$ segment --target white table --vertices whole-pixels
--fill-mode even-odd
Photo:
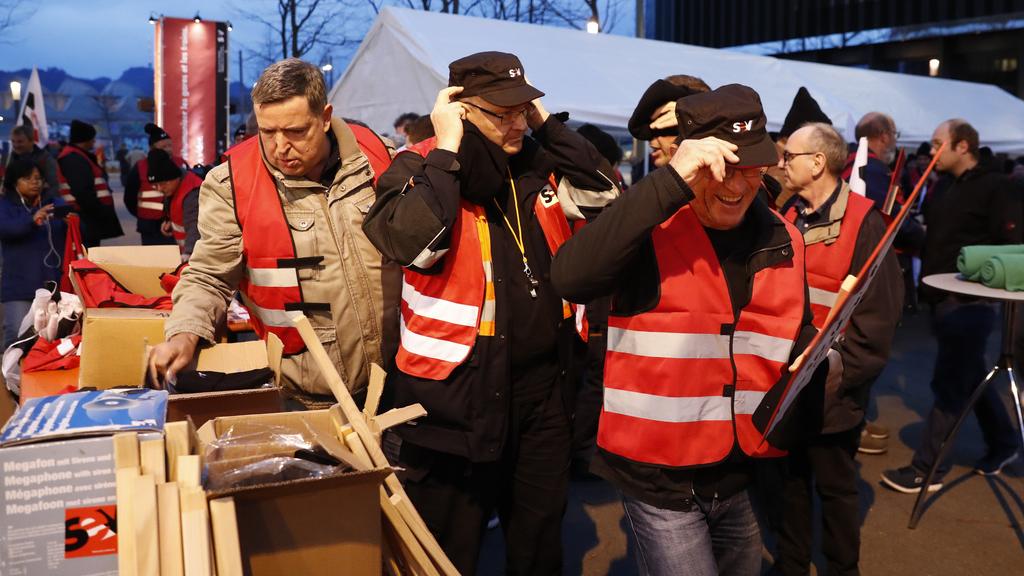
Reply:
[[[1009,379],[1022,440],[1024,443],[1024,418],[1022,418],[1022,408],[1013,365],[1013,345],[1015,338],[1015,320],[1018,302],[1024,302],[1024,292],[1015,292],[987,287],[982,284],[965,280],[958,274],[954,273],[929,275],[921,279],[923,283],[934,288],[955,294],[979,298],[1003,303],[1003,323],[1000,355],[996,364],[974,391],[954,427],[941,445],[938,456],[928,472],[923,487],[929,486],[939,465],[946,457],[962,424],[989,385],[999,373],[1005,371]],[[916,527],[922,513],[927,490],[922,488],[914,505],[908,526],[911,530]]]

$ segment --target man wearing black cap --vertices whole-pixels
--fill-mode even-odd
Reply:
[[[587,334],[582,310],[562,301],[547,279],[552,254],[571,232],[567,218],[581,219],[618,195],[607,163],[585,139],[548,114],[538,99],[544,94],[527,83],[522,63],[512,54],[485,51],[450,63],[449,87],[441,91],[431,115],[437,136],[400,153],[380,181],[381,194],[368,215],[363,229],[384,255],[404,265],[401,342],[391,388],[397,407],[421,402],[429,415],[396,431],[401,440],[398,458],[407,491],[449,557],[463,574],[475,574],[482,532],[492,510],[497,508],[505,534],[507,574],[556,574],[561,572],[561,520],[566,504],[570,444],[571,392],[578,382],[584,348],[579,334]]]
[[[166,218],[164,207],[164,195],[149,180],[149,158],[143,158],[134,165],[130,171],[125,185],[124,202],[129,211],[137,217],[137,230],[140,234],[143,245],[158,245],[174,243],[174,239],[161,231],[161,227]],[[149,138],[150,150],[160,150],[170,155],[180,169],[185,162],[173,154],[173,141],[168,133],[154,123],[147,123],[144,128]]]
[[[804,271],[804,247],[799,231],[772,211],[757,192],[766,167],[778,162],[777,150],[765,131],[766,120],[756,91],[735,83],[678,100],[675,110],[681,141],[668,166],[652,172],[563,246],[552,263],[552,282],[564,297],[579,302],[610,294],[614,296],[607,337],[604,401],[598,432],[598,454],[592,469],[619,488],[634,539],[641,574],[758,574],[761,562],[761,538],[746,490],[752,481],[753,460],[785,454],[764,437],[763,401],[778,397],[789,378],[789,366],[814,336]],[[820,398],[826,364],[802,395]]]
[[[700,78],[680,74],[657,80],[647,88],[637,105],[628,122],[628,129],[635,139],[649,142],[651,149],[651,156],[654,166],[659,168],[666,166],[678,147],[677,139],[679,134],[674,110],[677,99],[694,94],[708,92],[711,88]]]
[[[164,237],[169,238],[178,245],[182,255],[182,261],[188,261],[200,236],[198,229],[199,199],[199,190],[203,180],[192,171],[183,169],[164,149],[154,148],[148,153],[146,171],[148,184],[160,193],[166,217],[161,224],[161,232]]]
[[[58,178],[61,197],[80,213],[82,239],[83,245],[87,247],[99,246],[101,240],[122,236],[123,232],[115,210],[105,170],[100,166],[93,152],[95,144],[96,130],[93,126],[75,119],[71,122],[69,141],[58,156],[59,171]]]

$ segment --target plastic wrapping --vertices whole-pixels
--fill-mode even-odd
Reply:
[[[305,478],[317,478],[346,472],[350,469],[332,455],[329,448],[338,445],[337,439],[326,437],[302,420],[290,425],[239,422],[230,426],[214,441],[207,446],[205,452],[206,472],[204,485],[207,489],[215,490]]]

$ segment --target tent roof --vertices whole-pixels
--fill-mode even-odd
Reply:
[[[994,86],[989,85],[779,59],[724,50],[512,22],[405,9],[385,8],[371,27],[341,80],[331,90],[330,99],[339,115],[362,120],[380,132],[391,133],[393,120],[403,112],[429,113],[438,91],[447,84],[447,63],[473,52],[492,50],[517,53],[531,82],[546,93],[545,104],[550,111],[568,110],[574,120],[623,128],[640,97],[653,80],[681,72],[700,77],[713,87],[731,83],[748,84],[760,93],[771,131],[779,129],[799,87],[805,85],[839,130],[852,141],[854,124],[867,111],[881,111],[893,116],[901,133],[901,143],[910,147],[929,140],[935,127],[946,118],[964,118],[979,130],[983,143],[998,152],[1024,153],[1024,102]]]

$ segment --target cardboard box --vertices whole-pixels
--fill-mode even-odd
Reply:
[[[279,389],[280,367],[283,349],[280,339],[269,333],[267,341],[253,341],[236,343],[218,344],[200,351],[195,363],[195,369],[227,373],[232,373],[264,368],[270,368],[275,374],[274,388],[265,388],[235,391],[181,394],[171,394],[168,406],[168,421],[180,421],[190,417],[195,425],[199,426],[216,417],[281,412],[285,410],[282,396]]]
[[[126,288],[133,293],[146,297],[155,297],[167,295],[160,283],[160,274],[172,272],[181,264],[181,255],[177,245],[163,245],[161,246],[127,246],[95,247],[87,250],[87,258],[111,275]]]
[[[135,308],[94,308],[87,310],[83,322],[83,333],[79,383],[80,387],[93,387],[104,389],[120,386],[141,387],[145,382],[146,344],[152,346],[164,341],[164,322],[170,315],[170,311]]]
[[[380,485],[391,470],[378,469],[317,479],[295,480],[209,492],[206,497],[211,500],[227,497],[233,498],[243,573],[255,576],[272,576],[298,574],[311,575],[337,574],[340,566],[346,575],[379,575],[381,571],[381,530]],[[341,442],[330,410],[214,418],[198,430],[199,453],[204,454],[211,443],[233,426],[251,427],[267,424],[300,430],[310,427],[325,441],[322,445],[331,452],[333,442]],[[258,456],[261,448],[249,445],[245,454]],[[268,443],[265,456],[273,455],[275,447]]]
[[[66,575],[114,576],[118,575],[118,546],[115,474],[115,443],[109,434],[122,430],[142,430],[146,439],[160,438],[167,393],[156,391],[109,392],[87,392],[34,400],[27,404],[0,433],[4,446],[0,451],[0,464],[4,486],[0,493],[0,574],[7,576]]]

